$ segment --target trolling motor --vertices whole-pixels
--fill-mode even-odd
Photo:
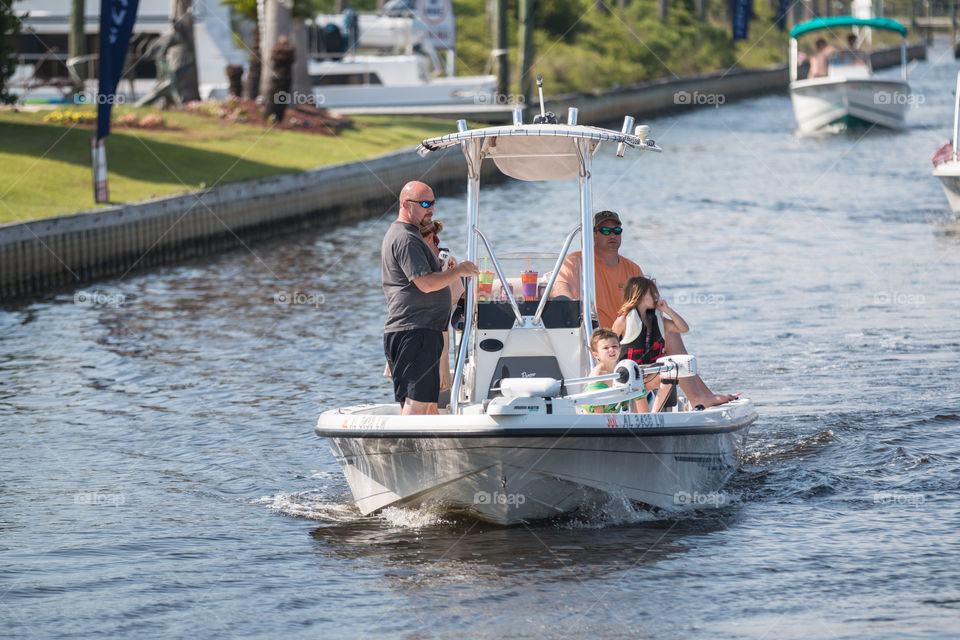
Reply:
[[[697,375],[696,356],[685,354],[661,357],[653,364],[641,365],[629,359],[622,360],[616,365],[612,374],[571,379],[556,379],[547,377],[515,378],[502,378],[496,390],[503,395],[490,401],[486,412],[491,415],[522,415],[533,413],[573,412],[576,405],[592,405],[613,403],[631,399],[644,390],[643,377],[652,374],[660,374],[664,384],[677,384],[680,379]],[[566,385],[578,385],[611,380],[614,385],[608,388],[566,395]]]
[[[544,101],[542,88],[543,84],[542,74],[538,74],[536,78],[539,96],[540,108],[540,114],[534,116],[533,120],[533,124],[559,124],[559,121],[556,115],[552,112],[546,112],[544,108]]]

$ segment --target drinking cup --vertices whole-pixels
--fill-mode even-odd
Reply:
[[[494,277],[494,273],[489,271],[481,271],[478,276],[478,300],[489,300],[492,295],[492,286]]]
[[[529,301],[534,301],[538,299],[538,271],[521,271],[521,280],[524,300]]]

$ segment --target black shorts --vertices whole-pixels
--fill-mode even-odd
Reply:
[[[421,402],[438,403],[440,386],[439,367],[443,349],[442,331],[426,329],[412,329],[403,331],[384,333],[384,351],[392,376],[396,400],[402,405],[406,398]]]

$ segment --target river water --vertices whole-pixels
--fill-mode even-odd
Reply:
[[[956,65],[946,49],[934,49],[913,71],[909,130],[797,139],[788,97],[778,95],[681,113],[649,122],[665,152],[616,159],[607,147],[596,161],[596,208],[617,209],[626,217],[623,251],[658,279],[664,296],[692,325],[687,344],[711,387],[747,394],[759,408],[743,468],[716,500],[724,504],[682,517],[655,515],[611,501],[576,519],[503,529],[420,511],[389,510],[377,517],[359,517],[326,443],[311,433],[319,409],[390,398],[390,385],[380,376],[383,300],[379,285],[378,244],[394,211],[322,232],[290,237],[188,264],[141,273],[0,311],[0,612],[5,637],[631,638],[856,638],[955,637],[960,625],[960,357],[960,233],[927,158],[950,134]],[[558,249],[576,214],[575,187],[554,183],[510,183],[483,191],[486,227],[497,251]],[[436,216],[448,224],[443,239],[462,256],[465,196],[440,194]]]

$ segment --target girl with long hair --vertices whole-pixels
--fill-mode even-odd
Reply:
[[[684,334],[690,330],[685,320],[662,299],[654,279],[643,276],[636,276],[628,279],[624,287],[623,302],[612,328],[621,338],[620,359],[631,359],[641,365],[654,363],[660,357],[665,355],[665,337],[666,330]],[[672,384],[661,384],[660,375],[645,378],[646,389],[659,388],[651,411],[655,412],[660,411],[674,389]]]

